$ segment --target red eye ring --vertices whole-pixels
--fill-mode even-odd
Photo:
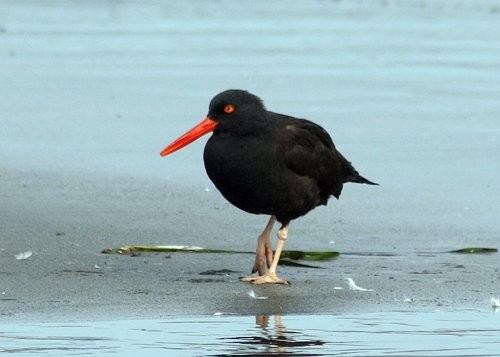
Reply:
[[[231,104],[228,104],[224,106],[223,110],[226,114],[230,114],[234,112],[236,110],[235,106]]]

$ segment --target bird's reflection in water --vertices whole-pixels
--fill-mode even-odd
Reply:
[[[233,351],[230,355],[234,353],[239,356],[263,356],[267,355],[294,356],[319,356],[323,355],[316,348],[325,344],[325,342],[315,339],[309,339],[300,331],[296,331],[288,330],[283,323],[281,315],[274,315],[271,320],[269,315],[257,315],[255,319],[258,329],[250,331],[247,336],[228,337],[224,340],[229,340],[234,344],[231,349]]]

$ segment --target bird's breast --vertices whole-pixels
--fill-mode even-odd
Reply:
[[[251,213],[272,214],[272,203],[265,199],[266,193],[277,188],[276,177],[280,177],[279,161],[271,147],[265,144],[265,140],[261,137],[257,136],[242,138],[234,138],[230,136],[214,136],[210,138],[205,147],[204,154],[204,162],[207,174],[216,187],[228,201],[239,208]]]

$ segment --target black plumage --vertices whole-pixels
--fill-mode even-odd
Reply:
[[[208,116],[219,123],[205,146],[204,161],[207,174],[218,189],[228,201],[248,213],[274,215],[282,225],[287,225],[290,221],[303,215],[319,205],[326,205],[328,200],[332,195],[339,199],[344,183],[350,182],[375,184],[361,176],[354,168],[337,150],[329,134],[320,126],[310,121],[267,111],[259,98],[245,91],[237,90],[228,90],[217,95],[210,104]],[[226,114],[223,109],[228,105],[235,105],[234,113]]]

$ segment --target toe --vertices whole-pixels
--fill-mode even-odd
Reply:
[[[275,274],[265,273],[267,274],[265,274],[261,276],[256,276],[244,277],[240,278],[240,281],[253,283],[254,284],[278,284],[289,285],[289,281],[280,278]]]

